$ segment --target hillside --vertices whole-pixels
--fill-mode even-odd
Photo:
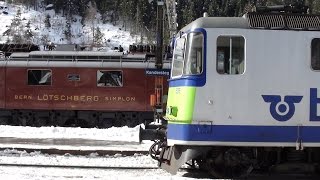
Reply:
[[[84,25],[81,24],[82,17],[73,14],[70,26],[68,26],[68,20],[59,13],[56,12],[48,6],[44,6],[37,11],[22,5],[18,5],[8,4],[0,0],[0,18],[1,22],[0,31],[0,43],[33,43],[39,45],[43,45],[52,42],[55,44],[75,44],[88,45],[96,47],[105,47],[106,50],[110,50],[121,45],[126,50],[128,49],[130,44],[140,41],[140,37],[136,35],[131,35],[129,31],[125,31],[120,28],[109,23],[102,23],[98,12],[93,20],[84,22]],[[67,32],[69,32],[69,37],[66,36]],[[51,10],[45,10],[46,8]]]

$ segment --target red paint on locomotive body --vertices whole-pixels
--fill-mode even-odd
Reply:
[[[30,69],[46,69],[48,68],[30,67],[26,68],[8,67],[6,72],[7,82],[5,91],[6,97],[6,108],[11,109],[35,109],[66,110],[101,110],[124,111],[153,111],[149,104],[149,96],[154,93],[154,77],[145,75],[145,69],[128,69],[92,68],[49,68],[52,72],[52,85],[39,85],[35,86],[31,85],[27,85],[28,81],[26,73]],[[113,70],[118,70],[122,72],[123,80],[123,85],[118,87],[99,87],[97,84],[97,71],[111,71]],[[75,74],[79,75],[80,79],[79,81],[69,81],[67,77],[70,74]]]

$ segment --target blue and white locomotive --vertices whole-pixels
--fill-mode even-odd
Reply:
[[[289,13],[277,12],[250,12],[241,17],[202,17],[192,22],[181,30],[177,35],[175,43],[165,119],[168,121],[165,140],[156,146],[161,153],[155,155],[161,167],[174,175],[183,164],[190,161],[209,171],[214,177],[241,177],[249,174],[253,168],[279,170],[277,171],[292,170],[306,172],[313,172],[317,170],[320,160],[320,34],[320,16],[293,12]]]

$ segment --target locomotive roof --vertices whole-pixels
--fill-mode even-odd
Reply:
[[[316,15],[308,14],[297,14],[275,13],[260,13],[252,12],[248,13],[241,17],[202,17],[192,22],[180,31],[185,32],[198,27],[207,28],[230,28],[251,29],[266,29],[289,30],[312,31],[317,30],[315,31],[320,31],[320,16]]]
[[[20,52],[11,54],[10,58],[0,58],[3,61],[0,61],[0,66],[17,67],[37,67],[41,68],[60,67],[93,67],[118,68],[155,68],[155,58],[151,55],[145,54],[124,54],[121,52],[108,52],[86,51],[32,51],[34,52],[26,53]],[[171,65],[171,60],[164,60],[163,68],[169,69]]]
[[[193,28],[199,27],[206,28],[249,28],[248,24],[245,18],[241,17],[201,17],[184,27],[181,31],[187,31]]]
[[[43,60],[58,60],[56,59],[68,61],[73,60],[84,60],[86,59],[90,61],[100,60],[101,61],[102,59],[109,60],[117,60],[121,59],[126,60],[124,59],[131,60],[136,60],[140,61],[142,60],[146,60],[147,56],[147,54],[123,54],[123,52],[111,52],[91,51],[33,51],[28,53],[20,52],[16,52],[11,54],[10,57],[11,60],[15,59],[16,60],[28,60],[32,59]]]
[[[118,56],[116,57],[121,56],[124,54],[121,52],[112,52],[94,51],[31,51],[29,54],[29,56],[41,56],[39,55],[48,56]]]

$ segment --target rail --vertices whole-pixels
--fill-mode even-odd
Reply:
[[[7,163],[0,163],[0,166],[15,167],[27,167],[46,168],[63,168],[63,169],[67,168],[74,169],[74,168],[81,169],[107,169],[130,170],[134,170],[151,169],[159,169],[159,167],[153,166],[146,167],[132,166],[91,166],[73,165],[59,165],[41,164],[25,164]]]

